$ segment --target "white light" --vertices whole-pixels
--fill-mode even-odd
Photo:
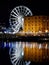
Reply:
[[[39,49],[43,48],[42,47],[40,43],[39,45]]]
[[[0,31],[0,35],[2,33],[4,33]]]
[[[48,32],[48,30],[45,30],[45,32]]]
[[[24,56],[24,52],[22,52],[22,56]]]
[[[5,30],[4,33],[7,33]]]
[[[47,45],[48,47],[47,43],[45,47],[47,50]]]
[[[22,43],[23,46],[23,50],[25,46],[25,45],[24,41],[23,44]]]
[[[26,43],[26,47],[30,46],[29,45],[27,41]]]
[[[16,32],[13,32],[14,35]]]
[[[30,65],[31,61],[26,62],[28,61],[24,62],[27,64],[25,65]]]
[[[10,41],[9,43],[9,48],[10,46]]]
[[[19,45],[17,41],[15,47],[16,45],[16,47],[17,49]]]
[[[6,42],[4,42],[4,47],[6,47]]]
[[[17,48],[16,50],[16,54],[18,52]]]
[[[42,31],[39,31],[39,33],[42,33]]]
[[[32,48],[32,44],[29,45],[31,45],[30,48]]]
[[[35,48],[35,44],[33,42],[33,48]]]

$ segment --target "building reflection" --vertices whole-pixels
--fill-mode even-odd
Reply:
[[[45,43],[32,42],[28,42],[28,44],[26,43],[25,42],[24,53],[24,59],[26,60],[30,60],[34,62],[45,62],[49,61],[49,44],[45,42]],[[25,45],[27,44],[27,46]]]
[[[22,46],[24,51],[24,60],[35,62],[49,62],[49,42],[21,42],[22,41],[18,42],[9,42],[9,46],[8,43],[5,42],[4,45],[5,47],[8,46],[6,47],[10,46],[8,47],[14,47],[18,45],[19,47],[20,43],[21,43]],[[16,44],[16,45],[15,46],[15,44]]]

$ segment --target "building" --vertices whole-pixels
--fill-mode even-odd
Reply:
[[[33,33],[40,32],[49,32],[49,16],[32,16],[30,17],[25,17],[24,20],[24,24],[23,31],[26,32],[35,32]]]

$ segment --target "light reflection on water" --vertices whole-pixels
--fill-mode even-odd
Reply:
[[[19,41],[21,42],[4,42],[3,46],[4,44],[4,47],[15,47],[21,44],[23,48],[25,47],[34,48],[35,48],[35,47],[40,49],[41,48],[49,49],[49,42],[23,42]]]
[[[15,41],[17,42],[4,42],[4,47],[15,48],[19,48],[21,46],[23,48],[24,52],[24,59],[26,60],[38,62],[39,60],[40,62],[45,61],[45,62],[48,61],[49,63],[49,42],[23,42],[19,41],[21,42]]]

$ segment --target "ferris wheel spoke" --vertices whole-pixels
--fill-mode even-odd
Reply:
[[[29,14],[29,10],[26,10],[25,15],[28,16],[27,14]]]
[[[12,19],[17,20],[17,18],[9,18]]]
[[[24,14],[26,10],[25,9],[24,7],[23,10],[22,8],[23,14]]]
[[[21,65],[22,65],[22,61],[21,60]]]
[[[11,54],[11,56],[17,55],[15,54]]]
[[[19,59],[17,59],[15,63],[15,65],[18,63]]]
[[[14,21],[13,20],[13,25],[11,26],[16,25],[20,22]]]
[[[22,7],[21,6],[19,7],[20,13],[22,13],[21,9],[22,11]]]
[[[17,12],[17,8],[14,9],[17,15],[19,15],[18,10]]]
[[[15,14],[15,16],[19,16],[18,15],[16,12],[12,11],[13,14]]]
[[[22,60],[19,60],[18,65],[20,65],[21,61]]]
[[[29,15],[29,12],[27,12],[26,16]]]
[[[11,56],[11,60],[17,57],[15,56]]]
[[[13,61],[13,63],[17,62],[19,60],[15,58]]]
[[[18,16],[19,14],[19,7],[16,8],[18,12]]]
[[[18,9],[19,15],[21,13],[20,10],[21,10],[19,6]]]
[[[26,17],[26,12],[27,12],[26,8],[24,8],[24,13]]]
[[[13,14],[10,15],[16,18],[17,17]]]

